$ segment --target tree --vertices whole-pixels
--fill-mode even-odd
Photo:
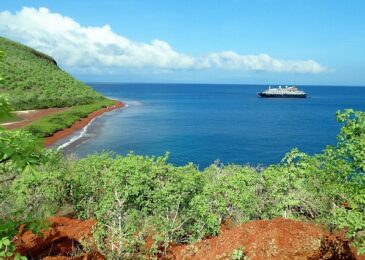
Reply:
[[[28,132],[20,131],[8,131],[1,127],[0,128],[0,198],[7,196],[2,193],[5,193],[9,190],[3,186],[12,181],[16,178],[18,173],[31,166],[40,162],[42,157],[42,150],[39,141]],[[17,233],[18,227],[22,224],[26,223],[33,229],[32,227],[37,230],[42,226],[32,219],[28,221],[23,221],[0,219],[0,259],[11,257],[18,260],[26,259],[26,258],[15,252],[15,247],[11,240],[12,237]],[[8,101],[5,97],[0,95],[0,119],[1,119],[9,115],[11,110]],[[0,51],[0,58],[4,57],[4,52]]]
[[[353,240],[354,244],[357,248],[359,253],[365,253],[365,168],[365,112],[355,111],[350,109],[337,113],[337,117],[338,121],[344,123],[338,138],[338,145],[332,149],[335,153],[336,157],[346,161],[350,167],[347,176],[349,183],[346,187],[346,191],[348,207],[344,208],[342,207],[335,211],[335,219],[338,227],[347,229],[349,238]]]

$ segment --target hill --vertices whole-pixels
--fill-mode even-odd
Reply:
[[[66,107],[78,105],[90,104],[100,100],[106,99],[90,87],[77,80],[67,73],[59,68],[56,61],[51,57],[33,49],[0,36],[0,50],[5,51],[5,57],[0,62],[0,73],[4,79],[0,84],[0,92],[8,94],[12,108],[17,110],[32,109],[55,107]]]
[[[59,68],[56,61],[51,57],[31,48],[2,37],[0,37],[0,50],[6,54],[0,59],[0,74],[3,79],[0,82],[0,94],[5,94],[8,98],[12,110],[22,110],[52,108],[65,108],[60,112],[23,124],[25,122],[20,122],[26,130],[39,137],[46,137],[51,136],[56,132],[69,127],[81,119],[86,117],[91,113],[100,109],[113,105],[116,101],[109,100],[86,85]],[[14,113],[0,119],[0,123],[22,120],[25,118],[17,118]]]

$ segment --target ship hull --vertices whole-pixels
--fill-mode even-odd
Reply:
[[[264,93],[260,92],[262,93],[258,93],[258,95],[264,98],[306,98],[306,94],[270,94]]]

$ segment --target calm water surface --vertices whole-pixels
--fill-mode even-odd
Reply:
[[[340,125],[335,119],[335,114],[338,109],[352,108],[365,111],[365,87],[341,87],[307,86],[299,87],[309,94],[308,99],[266,99],[257,97],[257,93],[267,86],[247,85],[210,85],[188,84],[91,84],[96,90],[109,97],[120,99],[127,104],[127,108],[109,113],[95,120],[90,126],[86,135],[65,149],[65,153],[74,153],[81,158],[90,153],[108,150],[120,154],[126,154],[130,151],[144,155],[163,155],[167,150],[171,153],[169,161],[180,166],[192,161],[202,169],[218,159],[223,163],[256,164],[266,164],[279,162],[286,152],[295,147],[310,154],[318,153],[328,144],[335,144]]]

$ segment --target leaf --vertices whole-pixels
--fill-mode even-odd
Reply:
[[[8,239],[6,239],[2,241],[3,245],[8,246],[12,245],[11,244],[11,241]]]

